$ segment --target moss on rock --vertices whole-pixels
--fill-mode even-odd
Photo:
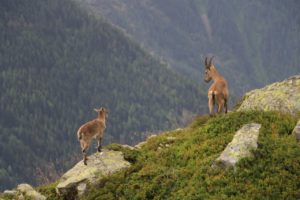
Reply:
[[[59,181],[58,185],[56,187],[56,191],[59,195],[64,196],[75,196],[84,194],[85,190],[86,190],[88,185],[94,185],[102,178],[130,166],[130,163],[125,160],[124,159],[122,152],[114,151],[109,151],[105,150],[100,153],[96,153],[90,156],[86,166],[82,161],[78,163],[71,169],[63,175]]]
[[[247,124],[237,131],[237,132],[234,136],[232,141],[229,143],[225,149],[217,159],[215,163],[219,163],[226,168],[230,167],[234,167],[238,162],[240,159],[252,156],[252,151],[256,149],[257,149],[257,144],[259,133],[261,126],[260,124],[252,123],[251,124]]]
[[[294,76],[284,81],[274,83],[263,88],[254,90],[249,92],[245,95],[244,99],[238,109],[238,111],[257,110],[269,111],[274,110],[292,114],[296,114],[300,112],[300,75]]]

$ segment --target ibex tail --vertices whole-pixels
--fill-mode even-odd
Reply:
[[[78,140],[81,140],[82,138],[82,132],[79,130],[77,133]]]
[[[211,95],[212,95],[212,99],[214,105],[215,103],[215,92],[213,91]]]

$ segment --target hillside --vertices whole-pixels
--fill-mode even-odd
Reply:
[[[184,129],[166,132],[155,137],[151,137],[140,149],[131,150],[120,145],[114,144],[106,148],[124,152],[124,157],[133,164],[127,169],[104,178],[79,199],[103,200],[114,199],[298,199],[300,195],[299,181],[300,173],[300,145],[291,134],[296,122],[296,118],[276,112],[249,112],[236,112],[215,118],[199,117],[188,127]],[[221,168],[211,168],[214,161],[220,154],[231,140],[235,132],[245,124],[254,122],[260,123],[262,127],[258,142],[258,149],[253,152],[253,157],[243,159],[233,168],[225,170]],[[57,183],[37,188],[37,190],[50,199],[60,199],[55,190]]]
[[[300,159],[300,147],[291,133],[297,121],[293,118],[277,113],[247,112],[249,113],[234,113],[213,119],[199,118],[188,128],[180,131],[172,131],[163,135],[150,139],[138,154],[130,153],[138,159],[129,170],[103,180],[85,199],[112,199],[116,198],[135,199],[225,199],[229,198],[236,199],[296,199],[300,197],[299,179]],[[231,140],[234,134],[242,125],[251,122],[262,123],[262,132],[259,137],[258,150],[254,152],[254,157],[243,159],[234,170],[212,169],[211,165]],[[170,141],[167,137],[176,137],[175,141]]]
[[[154,59],[139,46],[109,24],[93,17],[70,0],[48,0],[44,1],[34,0],[2,0],[0,6],[0,105],[0,190],[13,187],[17,183],[26,181],[32,184],[43,183],[56,179],[64,171],[80,159],[80,150],[76,135],[76,130],[80,125],[96,116],[92,108],[103,106],[109,109],[108,125],[104,141],[105,145],[112,142],[133,144],[141,140],[150,132],[164,130],[180,126],[185,123],[191,113],[201,113],[207,107],[203,103],[206,98],[195,84],[183,78],[171,70],[164,64]]]
[[[189,0],[185,1],[179,0],[132,0],[128,1],[118,0],[75,0],[82,3],[87,9],[113,23],[157,56],[167,61],[175,69],[189,78],[202,83],[201,87],[205,87],[202,76],[204,55],[215,54],[217,66],[229,81],[232,95],[240,97],[247,91],[254,88],[263,86],[269,83],[280,80],[293,74],[299,73],[300,43],[299,32],[300,34],[299,13],[300,5],[297,0],[280,1],[272,0],[247,1],[227,0],[210,1],[206,0]]]
[[[49,199],[58,200],[63,198],[56,193],[67,194],[66,199],[73,199],[78,195],[77,191],[82,193],[80,199],[90,200],[109,199],[279,199],[300,199],[300,193],[299,179],[300,175],[300,144],[295,137],[295,131],[300,135],[300,113],[293,110],[265,111],[258,109],[240,111],[236,110],[225,115],[219,115],[215,117],[199,116],[190,125],[185,128],[165,132],[156,136],[151,136],[145,141],[133,147],[127,145],[109,144],[104,152],[91,155],[87,167],[80,161],[61,178],[52,184],[39,187],[35,189]],[[234,144],[234,140],[243,128],[245,129],[245,125],[258,127],[258,133],[254,147],[247,156],[238,157],[244,154],[244,147],[236,146],[240,141]],[[298,89],[298,75],[288,79],[248,93],[249,94],[277,93],[276,88],[293,93],[293,90],[284,89]],[[229,146],[231,148],[232,156],[239,159],[235,165],[227,167],[216,162]],[[246,131],[244,136],[249,137],[243,142],[248,143],[253,140],[252,133]],[[237,107],[242,108],[243,103],[248,101],[247,97]],[[278,100],[280,96],[274,96],[274,100]],[[271,99],[263,96],[263,101],[267,99]],[[117,168],[122,171],[113,171]],[[293,87],[289,83],[294,82]],[[122,151],[123,156],[119,157]]]

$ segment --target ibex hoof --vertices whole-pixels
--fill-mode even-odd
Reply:
[[[97,151],[100,152],[102,151],[100,146],[99,148],[98,146]]]
[[[83,161],[85,166],[86,164],[87,166],[87,161],[86,160]]]

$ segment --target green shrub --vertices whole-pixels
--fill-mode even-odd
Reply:
[[[58,182],[57,182],[50,184],[41,186],[37,188],[37,191],[41,193],[43,195],[47,197],[47,200],[63,200],[63,198],[58,196],[56,193],[55,189],[58,184]]]

